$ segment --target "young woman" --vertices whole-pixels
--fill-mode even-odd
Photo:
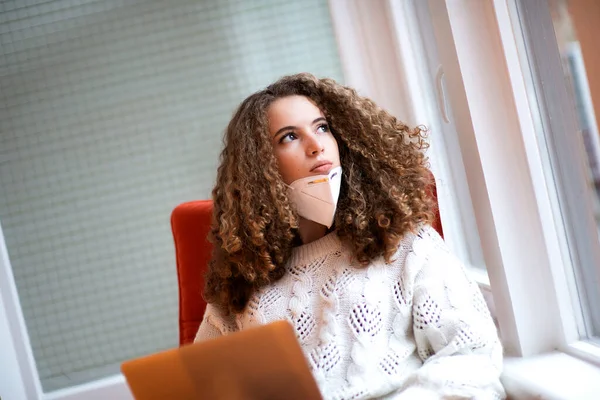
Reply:
[[[434,204],[428,194],[429,174],[423,150],[426,146],[422,130],[405,125],[367,99],[329,79],[318,79],[307,73],[284,77],[241,103],[227,129],[214,193],[214,220],[211,236],[216,248],[206,278],[204,295],[209,304],[195,340],[203,340],[282,319],[290,320],[325,399],[500,399],[505,396],[499,380],[502,363],[502,350],[493,321],[476,284],[467,279],[461,262],[452,255],[431,225]]]

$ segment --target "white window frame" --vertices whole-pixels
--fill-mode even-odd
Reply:
[[[577,335],[576,322],[572,317],[572,307],[561,259],[548,189],[545,184],[542,162],[521,70],[511,18],[506,1],[430,0],[430,7],[437,16],[436,35],[440,43],[441,54],[448,76],[448,90],[455,112],[471,192],[478,200],[473,202],[506,354],[514,356],[528,356],[548,352],[562,347]]]
[[[543,163],[535,133],[535,122],[531,113],[513,26],[507,0],[428,0],[446,80],[445,95],[452,105],[468,185],[506,352],[512,356],[529,356],[561,349],[578,338],[577,322],[573,315],[568,280],[563,268],[558,235],[553,216],[552,189],[545,185]],[[398,10],[406,10],[407,2],[399,0],[385,0],[367,3],[358,1],[329,0],[347,83],[375,100],[393,113],[414,123],[424,101],[413,93],[421,90],[414,87],[415,51],[411,52],[411,57],[402,57],[406,52],[407,37],[415,33],[407,29],[401,41],[397,35]],[[389,50],[390,37],[395,38],[396,52]],[[387,90],[402,96],[395,104]],[[378,74],[379,69],[396,73]],[[377,79],[382,79],[388,84],[384,85]]]
[[[1,226],[0,227],[0,351],[2,363],[0,369],[0,396],[9,399],[40,399],[42,390],[29,339],[9,259]]]
[[[448,154],[460,153],[460,148],[454,139],[454,128],[441,119],[437,110],[439,101],[444,107],[442,71],[435,67],[431,71],[422,55],[422,46],[416,41],[414,32],[418,31],[417,20],[408,16],[414,13],[412,2],[329,0],[330,7],[346,84],[357,89],[359,93],[373,99],[382,107],[409,125],[424,125],[429,129],[431,146],[428,152],[430,164],[436,180],[441,218],[446,241],[450,248],[465,262],[473,261],[480,268],[472,267],[472,273],[483,287],[490,287],[484,268],[476,224],[473,217],[462,157],[448,157]]]
[[[0,398],[10,400],[103,400],[107,399],[122,400],[134,400],[121,374],[76,386],[47,393],[43,392],[19,299],[17,289],[7,251],[3,232],[0,223],[0,362]]]

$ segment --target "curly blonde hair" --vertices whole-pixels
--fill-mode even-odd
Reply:
[[[262,90],[251,95],[240,104],[227,128],[215,186],[212,193],[214,202],[213,221],[210,237],[215,249],[206,276],[204,295],[206,301],[220,305],[226,312],[241,313],[253,292],[283,277],[293,246],[298,244],[298,216],[289,201],[273,150],[268,125],[267,110],[275,99],[298,94],[307,97],[321,109],[338,144],[343,174],[339,199],[334,224],[340,238],[351,245],[355,259],[363,265],[380,256],[390,263],[403,236],[422,223],[431,223],[434,217],[434,202],[427,192],[431,177],[424,152],[427,147],[423,127],[410,128],[366,98],[359,96],[355,90],[341,85],[330,79],[319,79],[306,73],[284,77]]]

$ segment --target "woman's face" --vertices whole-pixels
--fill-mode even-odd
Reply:
[[[330,130],[322,111],[306,97],[296,95],[277,99],[268,108],[269,129],[274,150],[279,165],[279,169],[285,183],[289,184],[298,179],[313,175],[321,175],[326,174],[332,169],[340,165],[339,152],[337,142]]]

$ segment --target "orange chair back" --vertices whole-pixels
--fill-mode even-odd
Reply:
[[[201,200],[183,203],[175,208],[171,216],[171,224],[175,246],[179,293],[179,335],[180,345],[192,343],[205,311],[206,303],[201,295],[204,285],[204,275],[212,254],[212,245],[207,239],[211,227],[212,211],[212,200]]]

